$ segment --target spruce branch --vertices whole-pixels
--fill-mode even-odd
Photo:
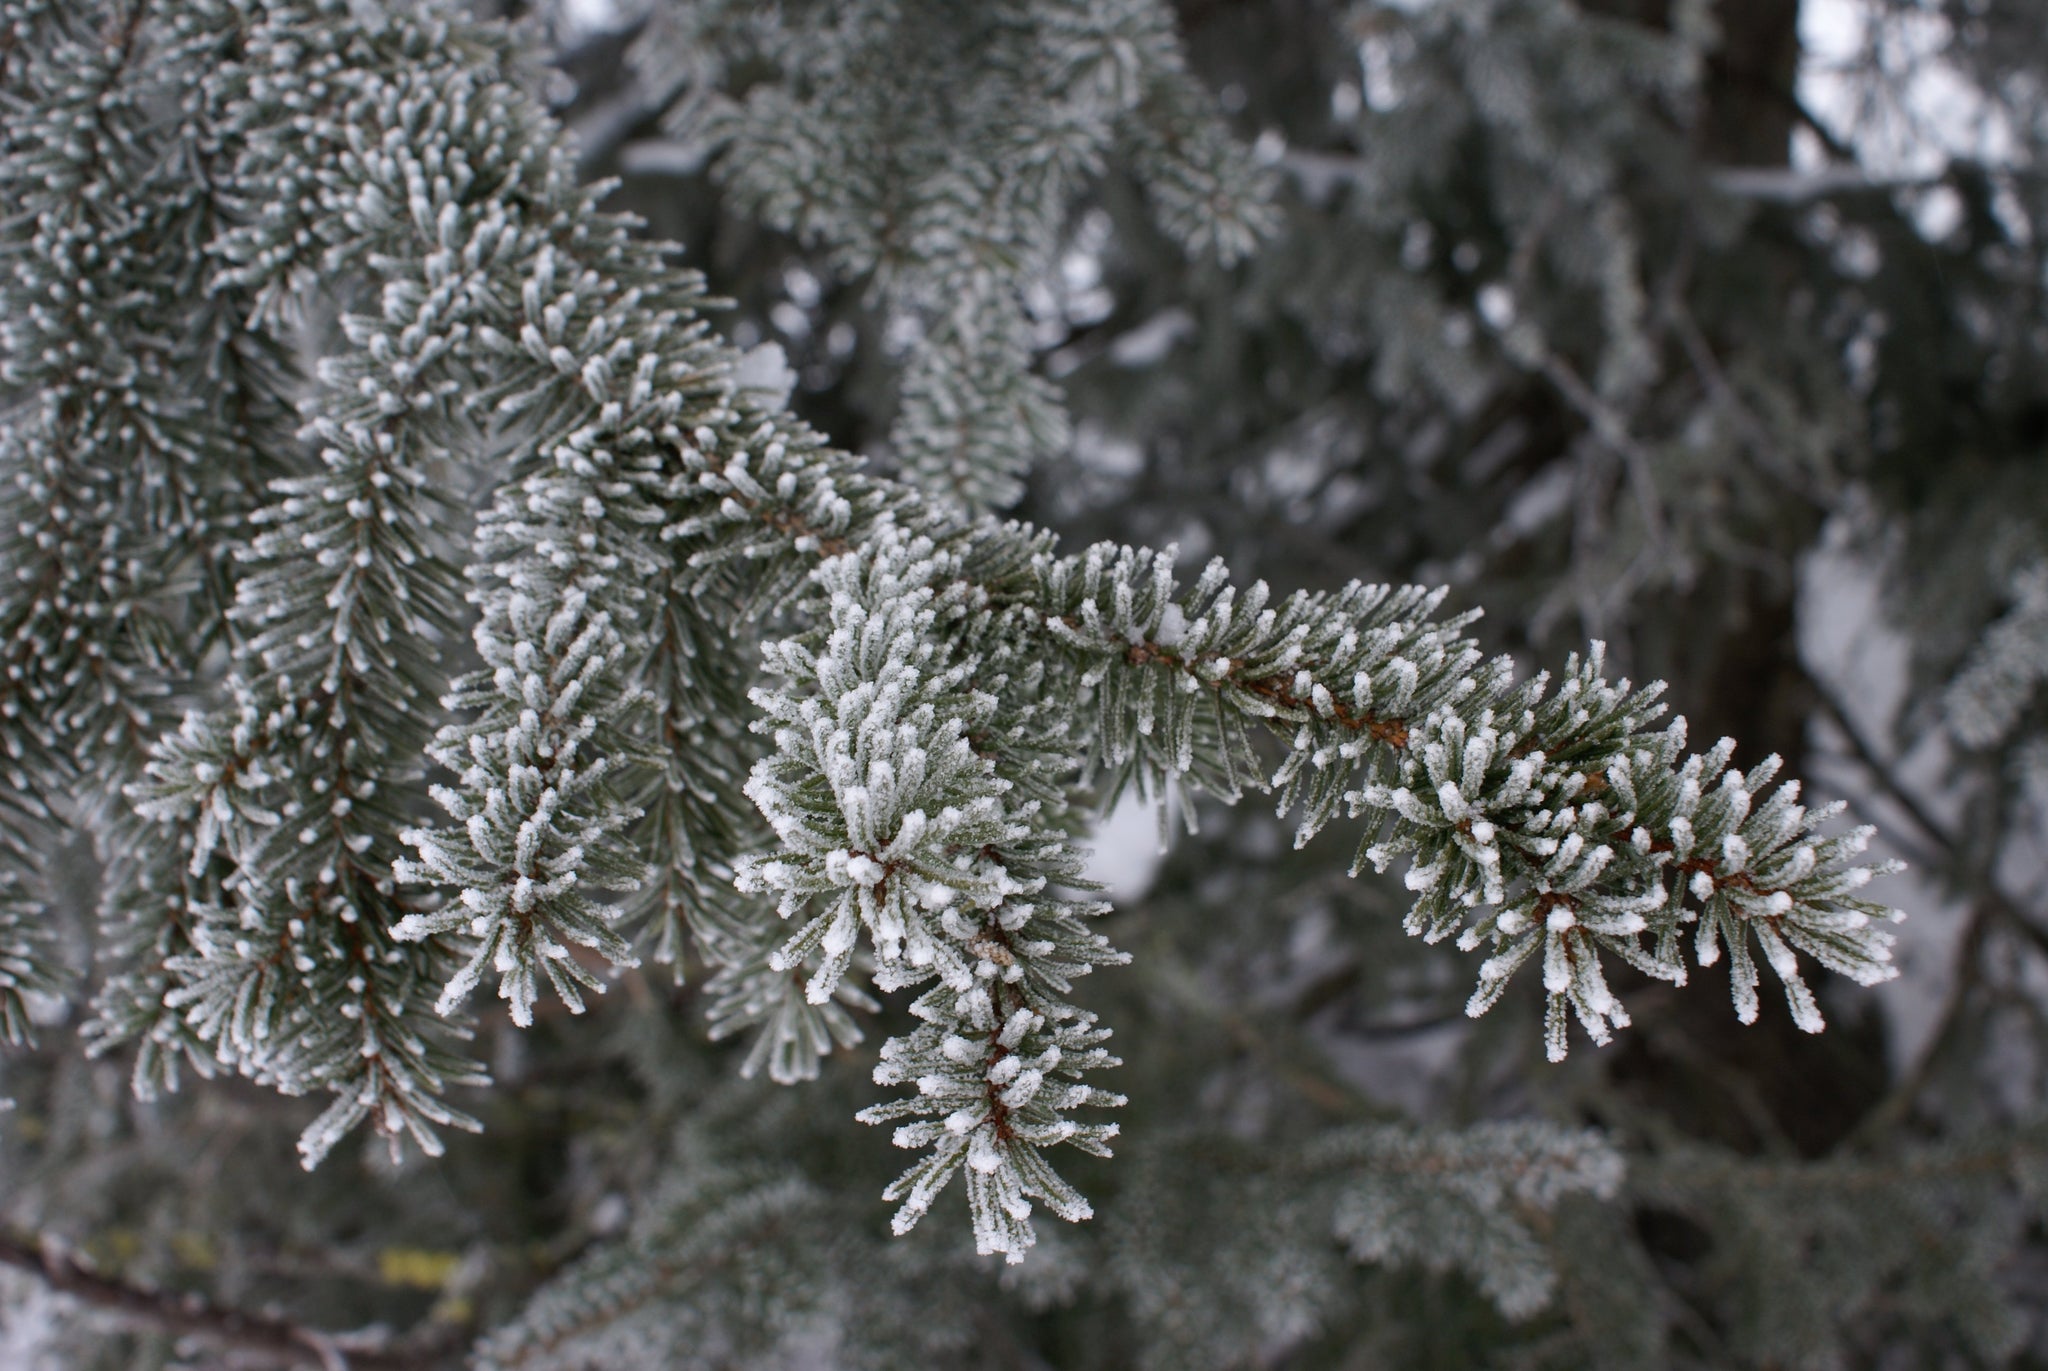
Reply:
[[[217,531],[235,526],[276,434],[283,363],[241,335],[247,300],[212,287],[202,245],[235,213],[208,170],[218,156],[220,105],[196,78],[223,38],[218,12],[136,1],[111,5],[9,5],[4,15],[7,44],[25,51],[7,65],[0,190],[17,231],[0,248],[0,377],[9,389],[0,416],[0,601],[0,745],[8,794],[0,802],[0,933],[8,984],[0,987],[0,1029],[25,1033],[17,991],[56,987],[41,916],[23,923],[59,822],[95,818],[147,753],[173,682],[189,677],[218,627],[205,611],[218,608],[228,574]],[[147,958],[151,936],[115,940]],[[162,960],[135,973],[161,978]]]
[[[1602,1134],[1539,1123],[1478,1125],[1451,1133],[1382,1125],[1331,1131],[1309,1150],[1305,1167],[1342,1175],[1330,1222],[1354,1260],[1391,1263],[1417,1262],[1438,1270],[1455,1267],[1468,1272],[1487,1296],[1510,1318],[1524,1318],[1548,1304],[1559,1282],[1547,1242],[1551,1214],[1565,1197],[1582,1193],[1609,1200],[1622,1190],[1626,1169],[1622,1157]]]
[[[221,278],[266,303],[258,318],[285,327],[285,301],[306,266],[294,216],[333,196],[334,184],[294,179],[304,163],[356,166],[367,181],[323,227],[328,266],[356,260],[383,267],[377,315],[342,318],[348,350],[322,363],[318,388],[304,400],[305,437],[318,445],[320,474],[277,480],[246,549],[235,609],[233,704],[162,746],[147,801],[161,819],[200,815],[195,842],[221,842],[234,868],[166,996],[230,1066],[293,1093],[324,1086],[338,1097],[301,1140],[309,1166],[360,1120],[437,1152],[436,1126],[476,1126],[438,1098],[445,1086],[484,1079],[455,1049],[465,1030],[437,1025],[418,1005],[419,988],[452,954],[442,942],[408,952],[389,933],[407,899],[392,882],[389,849],[414,760],[437,647],[455,628],[454,574],[437,552],[447,505],[426,473],[453,415],[454,384],[433,365],[468,328],[459,308],[464,288],[441,261],[421,263],[401,249],[426,230],[442,241],[460,221],[464,198],[516,171],[482,153],[503,105],[444,102],[442,130],[477,137],[478,163],[423,186],[424,149],[391,137],[366,161],[361,137],[374,128],[412,136],[427,82],[419,58],[465,74],[474,55],[459,45],[435,52],[436,27],[381,31],[342,68],[349,30],[314,21],[323,9],[286,5],[242,15],[244,67],[230,69],[233,119],[253,131],[234,172],[244,182],[278,177],[311,187],[303,199],[236,226],[216,250],[237,266]],[[283,46],[297,59],[307,24],[328,50],[316,60],[348,94],[337,119],[279,119],[293,95],[253,75]],[[378,211],[396,198],[415,213],[403,221]],[[251,791],[221,814],[223,796]]]
[[[734,202],[764,223],[824,249],[848,277],[868,277],[884,308],[919,339],[902,369],[889,448],[904,477],[936,502],[968,516],[1013,505],[1037,459],[1067,447],[1071,429],[1059,391],[1034,369],[1034,319],[1025,298],[1053,279],[1073,205],[1114,159],[1133,165],[1147,181],[1160,223],[1191,254],[1234,264],[1277,227],[1271,176],[1227,130],[1212,98],[1187,71],[1170,8],[1160,0],[997,0],[968,12],[923,4],[758,11],[722,4],[657,9],[632,49],[643,86],[662,89],[681,70],[690,93],[663,121],[698,163],[706,159]]]
[[[608,1359],[607,1339],[629,1329],[670,1354],[671,1363],[699,1353],[703,1345],[719,1346],[747,1339],[746,1325],[757,1320],[758,1289],[765,1268],[778,1258],[795,1263],[790,1293],[799,1308],[829,1299],[835,1245],[820,1234],[820,1197],[809,1184],[793,1176],[699,1161],[664,1184],[626,1235],[580,1254],[540,1290],[515,1319],[482,1339],[473,1351],[475,1364],[490,1371],[570,1371]]]
[[[134,0],[117,5],[13,6],[6,23],[30,53],[10,77],[0,195],[34,232],[13,234],[0,249],[0,378],[9,388],[0,443],[0,554],[12,572],[0,590],[0,727],[21,780],[46,797],[119,785],[147,749],[169,681],[189,673],[198,656],[177,629],[188,581],[217,582],[218,547],[199,531],[233,524],[244,507],[279,405],[259,392],[258,362],[236,340],[247,301],[211,288],[208,261],[190,245],[205,242],[234,212],[206,175],[188,175],[213,153],[220,110],[195,77],[220,37],[211,16]],[[226,382],[218,409],[201,398]]]
[[[48,917],[50,908],[32,889],[29,877],[16,867],[0,866],[0,1042],[20,1046],[34,1042],[34,1030],[25,996],[33,993],[54,994],[59,990],[58,959]]]
[[[1546,676],[1518,684],[1506,659],[1486,661],[1426,590],[1360,586],[1276,601],[1262,584],[1239,590],[1215,564],[1183,595],[1168,555],[1105,546],[1064,558],[1037,532],[1017,526],[965,522],[903,487],[866,476],[801,430],[735,405],[716,379],[729,361],[682,341],[629,352],[627,321],[605,322],[621,271],[644,298],[692,298],[695,281],[604,229],[557,250],[556,279],[590,282],[567,295],[543,282],[526,289],[525,319],[476,336],[497,360],[497,403],[535,407],[575,440],[551,459],[565,494],[520,500],[505,545],[531,547],[487,580],[529,597],[532,626],[573,620],[584,577],[637,635],[645,615],[606,559],[673,567],[678,591],[704,588],[809,615],[823,610],[810,576],[817,562],[909,535],[958,563],[946,575],[991,615],[990,643],[1037,655],[1083,692],[1078,735],[1090,771],[1159,788],[1179,777],[1230,799],[1247,789],[1274,791],[1310,834],[1345,810],[1366,823],[1360,856],[1381,866],[1408,859],[1412,932],[1493,948],[1471,1011],[1493,1003],[1515,969],[1540,953],[1549,1003],[1549,1051],[1561,1056],[1573,1012],[1598,1039],[1626,1020],[1599,970],[1603,953],[1678,981],[1680,928],[1696,924],[1695,956],[1703,965],[1729,954],[1739,1016],[1756,1014],[1754,945],[1778,973],[1803,1027],[1821,1026],[1795,953],[1868,981],[1888,976],[1886,911],[1852,894],[1873,873],[1852,861],[1865,835],[1823,836],[1791,787],[1765,794],[1776,764],[1725,774],[1729,745],[1687,759],[1679,728],[1651,732],[1656,692],[1606,682],[1597,651],[1573,662],[1554,693]],[[601,724],[574,701],[548,714],[546,679],[518,669],[493,680],[510,718],[529,708],[566,730]],[[486,815],[496,761],[488,744],[473,753],[460,813]],[[534,210],[542,233],[551,216],[589,218],[588,204],[566,188]],[[584,853],[567,841],[546,880],[572,890]],[[647,523],[599,517],[607,500],[646,500]],[[851,949],[848,924],[824,951],[826,924],[812,924],[817,949],[834,964]],[[692,388],[689,419],[652,382],[664,374]],[[813,974],[807,999],[827,998],[840,976]],[[1273,770],[1257,734],[1270,735],[1286,754]],[[558,522],[526,523],[527,508],[559,510]],[[464,901],[504,898],[472,880]],[[842,848],[879,867],[867,841]]]
[[[1105,1156],[1116,1126],[1075,1122],[1067,1109],[1122,1104],[1121,1097],[1079,1082],[1081,1072],[1117,1064],[1099,1045],[1109,1034],[1066,998],[1075,977],[1125,959],[1083,923],[1108,907],[1056,895],[1054,885],[1078,880],[1080,863],[1056,822],[1065,808],[1060,764],[1048,742],[1060,733],[1057,703],[1031,707],[1032,674],[988,636],[989,656],[958,655],[935,636],[940,622],[980,619],[989,608],[953,589],[956,565],[928,541],[885,532],[864,553],[827,560],[815,575],[827,598],[827,638],[816,651],[795,640],[769,646],[766,658],[786,689],[756,693],[777,750],[757,766],[747,789],[775,831],[781,851],[740,864],[740,889],[776,893],[783,918],[808,915],[770,963],[787,970],[818,956],[805,998],[823,1004],[844,977],[864,932],[884,990],[938,982],[911,1005],[924,1026],[883,1046],[876,1083],[915,1086],[916,1096],[863,1110],[864,1122],[919,1119],[896,1130],[897,1146],[932,1150],[884,1193],[902,1202],[892,1227],[907,1233],[956,1173],[964,1171],[978,1250],[1018,1261],[1037,1240],[1030,1221],[1034,1198],[1070,1222],[1090,1216],[1089,1204],[1043,1161],[1040,1150],[1063,1142]]]
[[[1678,931],[1696,923],[1695,960],[1708,967],[1729,951],[1737,1016],[1751,1022],[1757,1011],[1752,940],[1779,976],[1801,1027],[1818,1032],[1822,1017],[1798,970],[1797,951],[1866,983],[1889,978],[1890,911],[1852,893],[1887,868],[1856,865],[1870,831],[1822,836],[1830,811],[1807,811],[1793,783],[1756,802],[1779,766],[1774,757],[1747,774],[1725,770],[1733,741],[1685,758],[1682,720],[1652,734],[1660,690],[1606,682],[1598,650],[1573,661],[1554,695],[1546,675],[1518,684],[1507,658],[1487,660],[1458,632],[1469,620],[1431,621],[1441,597],[1417,588],[1351,586],[1334,595],[1297,594],[1272,607],[1263,583],[1239,594],[1218,562],[1180,597],[1169,556],[1107,546],[1062,559],[1026,531],[982,524],[972,538],[989,573],[976,583],[1077,671],[1098,712],[1085,735],[1092,766],[1153,783],[1179,777],[1230,799],[1246,788],[1277,791],[1284,809],[1299,808],[1304,840],[1345,808],[1368,823],[1360,858],[1382,868],[1405,855],[1419,900],[1407,927],[1433,941],[1460,931],[1461,947],[1495,944],[1470,1012],[1489,1008],[1521,965],[1542,950],[1551,1055],[1565,1053],[1567,1016],[1575,1013],[1597,1042],[1628,1021],[1599,970],[1603,950],[1665,980],[1684,981]],[[845,501],[829,533],[807,518],[799,472],[777,477],[773,495],[753,459],[698,479],[724,502],[671,531],[709,545],[698,561],[818,551],[827,536],[844,544],[854,505]],[[1269,778],[1248,727],[1280,735],[1288,755]],[[860,477],[837,472],[822,491],[863,493]],[[925,516],[941,540],[967,542],[959,526]],[[916,512],[899,504],[890,519],[911,522]],[[771,444],[759,466],[784,456]]]
[[[233,1087],[129,1112],[104,1069],[30,1059],[8,1130],[25,1185],[85,1200],[110,1251],[167,1231],[181,1270],[359,1281],[340,1299],[414,1300],[473,1263],[516,1261],[471,1360],[527,1371],[596,1366],[1038,1364],[1028,1340],[1087,1360],[1192,1369],[1451,1345],[1399,1317],[1418,1279],[1360,1276],[1353,1263],[1456,1273],[1453,1341],[1512,1362],[1806,1364],[1906,1346],[1995,1364],[2021,1345],[2008,1254],[2039,1238],[2039,1139],[1796,1162],[1810,1124],[1849,1125],[1860,1083],[1781,1116],[1778,1064],[1722,1053],[1672,1012],[1696,968],[1728,967],[1739,1018],[1754,1020],[1766,977],[1822,1028],[1815,963],[1874,984],[1894,972],[1866,831],[1840,829],[1773,760],[1733,767],[1734,745],[1693,746],[1659,686],[1614,679],[1598,645],[1535,671],[1487,650],[1474,610],[1425,586],[1341,584],[1359,565],[1473,567],[1508,601],[1564,558],[1615,598],[1670,580],[1689,610],[1740,609],[1682,573],[1774,542],[1788,556],[1812,528],[1773,496],[1812,500],[1770,430],[1801,454],[1840,456],[1922,527],[1953,531],[1951,477],[1912,454],[1955,447],[1976,472],[2020,459],[2034,340],[1999,304],[2037,267],[2039,207],[1958,163],[1954,204],[1833,196],[1711,166],[1699,151],[1783,132],[1736,84],[1721,51],[1793,44],[1784,14],[1713,23],[1716,0],[1672,6],[1668,24],[1570,0],[1234,7],[1206,33],[1177,38],[1170,0],[650,0],[604,60],[631,48],[626,96],[580,153],[546,113],[558,85],[464,0],[0,0],[0,1039],[24,1040],[50,995],[94,987],[87,1052],[132,1054],[134,1096],[228,1071],[313,1098],[306,1163],[379,1133],[391,1166],[290,1179],[261,1119],[302,1112]],[[433,1328],[327,1334],[292,1315],[156,1291],[55,1243],[0,1231],[0,1264],[39,1270],[54,1344],[269,1366],[419,1365],[463,1357]],[[1979,871],[1951,1002],[1847,1149],[2028,1099],[1947,1088],[1979,1032],[2048,1035],[2025,951],[2044,928]],[[1081,980],[1142,942],[1083,878],[1086,837],[1125,794],[1179,806],[1191,829],[1223,803],[1273,803],[1301,846],[1291,861],[1369,899],[1240,879],[1280,831],[1254,817],[1182,847],[1165,883],[1203,951],[1137,947],[1141,980]],[[1081,517],[1231,548],[1270,511],[1302,531],[1276,554],[1292,585],[1168,548],[1069,542],[991,513],[1072,435],[1067,407],[1159,444],[1139,485],[1165,502]],[[2012,610],[1966,655],[1947,722],[1984,762],[2039,717],[2046,579],[2014,584]],[[1345,1079],[1403,1056],[1421,1108],[1539,1110],[1608,1073],[1652,1152],[1627,1182],[1600,1134],[1532,1122],[1397,1126]],[[794,369],[713,334],[705,282],[583,178],[662,163],[658,213],[733,272],[737,338],[765,322],[793,341]],[[1536,1032],[1403,1036],[1506,1003],[1525,1029],[1540,1007],[1550,1056],[1624,1027],[1691,1062],[1715,1099],[1678,1102],[1632,1056],[1520,1082]],[[1913,631],[1930,653],[2036,552],[2023,497],[1924,579],[1936,618]],[[1960,871],[2013,835],[1997,793],[1981,843],[1851,727],[1847,744]],[[1630,654],[1725,673],[1734,621],[1638,605]],[[904,1153],[885,1192],[899,1235],[959,1180],[974,1235],[892,1241],[863,1211],[886,1123]],[[399,1138],[436,1153],[490,1059],[508,1091],[455,1177],[397,1156]],[[1946,41],[2026,141],[1997,15]],[[875,1081],[824,1083],[844,1101],[705,1077],[807,1081],[869,1031],[889,998]],[[1718,1107],[1747,1111],[1763,1168],[1681,1145]],[[1048,492],[1068,510],[1129,484],[1113,450]],[[1407,933],[1460,950],[1353,942],[1399,888]],[[1303,1020],[1365,988],[1366,1023]],[[571,1212],[554,1257],[523,1261],[537,1230]],[[1096,1071],[1132,1059],[1138,1116]],[[791,403],[876,446],[833,445]],[[1915,338],[1973,365],[1912,365]]]
[[[193,935],[222,899],[221,882],[232,868],[209,850],[202,852],[194,814],[172,819],[160,826],[142,812],[123,816],[108,843],[116,854],[103,885],[99,923],[113,970],[103,979],[81,1033],[89,1055],[100,1056],[134,1046],[131,1088],[137,1100],[150,1101],[177,1090],[183,1067],[209,1079],[219,1067],[219,1057],[171,999],[176,983],[175,966],[199,953]]]
[[[1076,1218],[1087,1206],[1036,1154],[1061,1140],[1099,1151],[1113,1132],[1064,1111],[1114,1099],[1073,1077],[1108,1060],[1092,1015],[1067,1000],[1074,976],[1120,957],[1086,927],[1101,906],[1046,893],[1075,875],[1070,836],[1086,803],[1121,790],[1271,794],[1306,838],[1342,816],[1360,825],[1359,864],[1406,865],[1410,933],[1488,953],[1467,1012],[1484,1012],[1523,964],[1541,963],[1550,1055],[1563,1056],[1574,1014],[1598,1042],[1629,1020],[1605,981],[1604,958],[1682,982],[1684,929],[1700,966],[1728,957],[1738,1016],[1756,1017],[1759,951],[1806,1029],[1822,1026],[1799,954],[1867,983],[1890,976],[1888,910],[1861,899],[1863,833],[1826,835],[1775,765],[1728,771],[1732,743],[1687,756],[1679,723],[1656,728],[1659,689],[1607,681],[1597,644],[1553,682],[1484,655],[1436,591],[1365,585],[1280,596],[1213,563],[1183,587],[1173,553],[1105,545],[1066,555],[1041,531],[966,517],[956,504],[872,475],[745,389],[701,320],[702,282],[597,207],[551,121],[510,78],[502,41],[432,14],[360,19],[336,0],[253,5],[221,88],[249,139],[234,176],[295,187],[210,247],[275,334],[316,272],[354,281],[362,299],[302,402],[319,468],[275,482],[238,576],[229,700],[160,745],[138,800],[189,843],[188,871],[229,863],[163,998],[228,1065],[286,1089],[336,1093],[304,1144],[311,1162],[360,1120],[435,1148],[433,1125],[470,1126],[441,1095],[482,1075],[460,1056],[459,1002],[489,973],[521,1022],[546,984],[574,1009],[604,981],[571,948],[631,966],[628,913],[605,897],[662,884],[713,966],[721,1029],[759,1021],[771,1075],[808,1075],[820,1050],[851,1039],[852,958],[863,937],[883,990],[936,982],[914,1005],[925,1026],[884,1049],[887,1081],[920,1089],[870,1117],[919,1117],[898,1134],[930,1155],[901,1182],[906,1226],[963,1165],[981,1247],[1017,1255],[1030,1240],[1028,1196]],[[502,458],[468,571],[479,669],[433,712],[441,655],[463,630],[448,478]],[[739,713],[745,672],[709,677],[687,658],[748,652],[771,613],[800,634],[765,651],[785,685],[754,698],[771,717],[772,753],[712,721]],[[698,739],[724,785],[742,768],[784,851],[741,861],[761,830],[730,804],[672,802]],[[1230,197],[1222,164],[1177,135],[1144,154],[1190,215]],[[1086,80],[1119,110],[1186,103],[1185,72],[1131,79],[1112,63]],[[447,823],[421,824],[413,790],[428,737]],[[657,834],[688,857],[664,875],[638,844]],[[316,113],[296,111],[308,79],[330,92]],[[771,893],[796,934],[776,947]],[[741,899],[701,897],[733,876]]]

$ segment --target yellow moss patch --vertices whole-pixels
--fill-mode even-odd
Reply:
[[[394,1248],[381,1251],[378,1256],[379,1278],[386,1284],[428,1290],[439,1290],[447,1283],[459,1264],[459,1254],[418,1249]]]

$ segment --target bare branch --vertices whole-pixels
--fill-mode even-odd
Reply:
[[[266,1358],[280,1366],[325,1371],[429,1371],[460,1341],[457,1329],[435,1329],[430,1339],[408,1348],[360,1345],[359,1335],[322,1333],[282,1318],[222,1305],[197,1294],[165,1291],[100,1273],[64,1244],[48,1236],[38,1238],[0,1230],[0,1263],[33,1274],[54,1290],[139,1328],[202,1339],[221,1349]]]

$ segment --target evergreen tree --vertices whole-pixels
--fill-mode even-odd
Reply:
[[[26,1365],[426,1367],[2029,1364],[2048,1355],[2032,1278],[2043,1192],[2040,834],[2048,768],[2044,270],[2048,44],[2022,0],[1549,1],[651,0],[579,29],[587,5],[489,18],[440,0],[0,0],[0,747],[0,1032],[6,1039],[4,1345]],[[1830,655],[1829,627],[1854,613],[1894,665]]]

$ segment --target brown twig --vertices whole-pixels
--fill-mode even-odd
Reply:
[[[139,1328],[201,1339],[222,1349],[267,1358],[281,1366],[332,1371],[427,1371],[452,1347],[453,1341],[445,1332],[414,1348],[353,1346],[349,1335],[324,1333],[281,1318],[224,1305],[197,1294],[166,1291],[101,1273],[60,1242],[0,1229],[0,1263],[33,1274],[52,1289]]]

